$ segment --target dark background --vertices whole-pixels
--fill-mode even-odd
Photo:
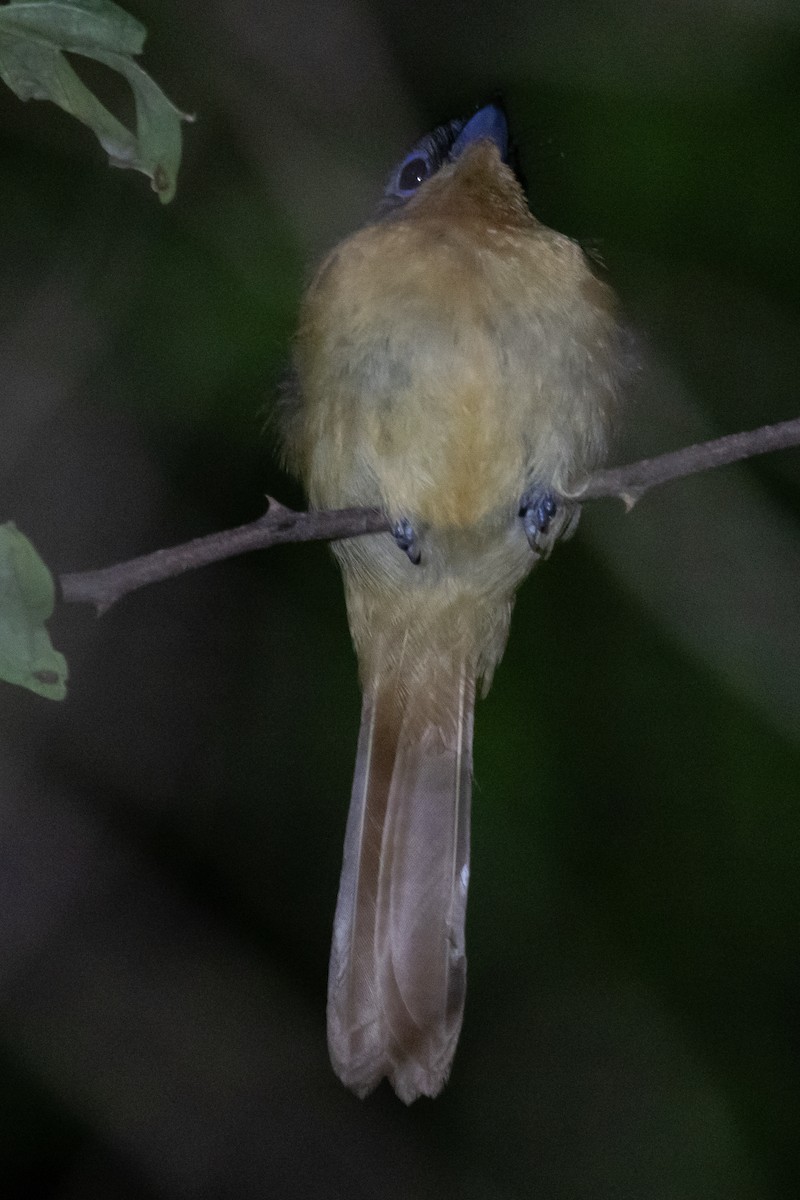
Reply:
[[[362,1104],[341,1088],[327,1065],[324,1016],[328,945],[360,705],[338,574],[324,545],[287,547],[239,559],[130,596],[100,621],[82,607],[58,612],[52,630],[71,667],[69,700],[58,706],[2,684],[0,700],[0,1165],[4,1195],[69,1198],[466,1197],[482,1200],[769,1200],[797,1195],[800,795],[800,564],[798,451],[789,451],[664,487],[626,516],[616,502],[589,505],[578,535],[522,588],[506,658],[478,714],[468,1010],[451,1081],[441,1098],[405,1109],[386,1088]],[[281,472],[265,422],[277,396],[302,287],[319,252],[368,216],[387,171],[417,134],[502,90],[526,170],[533,212],[599,253],[638,334],[643,359],[617,461],[798,414],[800,367],[800,6],[792,0],[535,0],[441,6],[341,0],[231,0],[223,4],[130,1],[150,30],[146,65],[179,106],[193,112],[176,202],[162,209],[142,177],[109,169],[91,135],[54,108],[0,95],[0,518],[16,520],[57,572],[105,564],[258,516],[265,491],[301,505],[299,488]]]

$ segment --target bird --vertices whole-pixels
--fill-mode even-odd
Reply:
[[[392,170],[373,218],[326,254],[303,296],[293,351],[293,384],[281,414],[285,462],[301,478],[313,510],[376,505],[386,513],[392,530],[335,542],[364,698],[330,957],[327,1016],[330,1061],[342,1082],[363,1099],[386,1077],[404,1103],[438,1095],[448,1078],[462,1024],[466,991],[465,919],[469,873],[473,722],[476,692],[485,694],[505,647],[515,594],[532,567],[576,528],[581,487],[605,458],[619,408],[622,360],[618,301],[576,241],[545,226],[532,214],[514,163],[505,107],[495,99],[465,117],[447,121],[419,140]]]

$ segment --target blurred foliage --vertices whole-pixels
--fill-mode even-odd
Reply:
[[[0,694],[0,773],[2,777],[0,1000],[7,1175],[25,1196],[441,1196],[559,1200],[789,1200],[797,1195],[800,794],[800,495],[797,452],[787,452],[663,488],[626,516],[612,503],[591,506],[578,533],[522,589],[504,662],[478,715],[467,1017],[452,1079],[441,1099],[405,1110],[386,1091],[361,1105],[330,1076],[324,1045],[325,972],[358,720],[358,694],[338,575],[323,546],[288,547],[222,565],[128,598],[98,623],[88,611],[58,611],[54,636],[71,658],[70,702],[53,707],[10,687]],[[198,120],[188,131],[180,194],[162,211],[135,180],[109,171],[65,115],[7,97],[0,110],[0,193],[4,222],[0,339],[2,516],[26,530],[55,571],[100,565],[256,516],[265,491],[300,504],[298,487],[281,473],[269,428],[303,284],[318,253],[369,214],[384,175],[414,136],[501,89],[508,105],[536,214],[600,256],[637,332],[642,359],[617,460],[797,414],[800,401],[798,182],[800,15],[792,0],[612,0],[417,8],[392,0],[217,5],[136,1],[134,11],[149,29],[149,68]]]
[[[55,587],[49,571],[27,538],[10,521],[0,525],[0,679],[30,688],[34,693],[52,699],[64,699],[66,692],[66,661],[53,647],[44,624],[52,615],[55,599]]]

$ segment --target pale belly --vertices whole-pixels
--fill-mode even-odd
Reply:
[[[426,525],[457,529],[481,524],[491,513],[514,512],[527,483],[526,426],[531,424],[533,399],[509,395],[509,379],[499,367],[494,347],[485,337],[464,338],[450,345],[446,355],[438,345],[429,351],[419,345],[407,350],[406,369],[392,390],[371,386],[368,374],[344,389],[325,408],[326,429],[320,431],[320,452],[314,472],[315,504],[372,503]],[[334,440],[339,450],[332,463],[325,452]]]
[[[310,497],[315,506],[379,505],[395,516],[451,531],[513,520],[522,494],[533,485],[567,494],[602,450],[607,389],[603,364],[611,321],[587,298],[585,282],[592,279],[575,246],[558,239],[559,253],[541,254],[538,238],[500,239],[493,251],[479,251],[455,232],[431,233],[404,225],[367,228],[327,262],[308,298],[298,355],[305,406],[305,471]]]

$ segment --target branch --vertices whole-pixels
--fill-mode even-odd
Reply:
[[[267,548],[279,544],[321,540],[336,540],[391,530],[389,518],[377,508],[361,508],[297,513],[268,497],[269,508],[262,517],[249,524],[196,539],[177,547],[167,548],[103,569],[61,575],[60,582],[61,597],[65,602],[93,604],[100,616],[123,596],[139,588],[251,550]],[[771,451],[800,445],[800,417],[784,422],[734,434],[618,468],[596,472],[577,498],[582,501],[613,497],[621,498],[629,510],[646,491],[669,481]]]
[[[609,497],[621,498],[629,509],[647,491],[663,483],[772,451],[800,445],[800,417],[786,421],[692,445],[680,450],[625,466],[596,472],[579,495],[580,501]]]
[[[179,546],[163,549],[102,569],[60,575],[61,600],[71,603],[91,603],[101,615],[123,596],[143,586],[178,576],[188,571],[250,551],[282,544],[321,540],[330,541],[389,530],[392,526],[387,516],[377,509],[355,508],[339,510],[299,512],[287,508],[274,499],[267,497],[269,507],[264,515],[251,523],[195,539]]]

